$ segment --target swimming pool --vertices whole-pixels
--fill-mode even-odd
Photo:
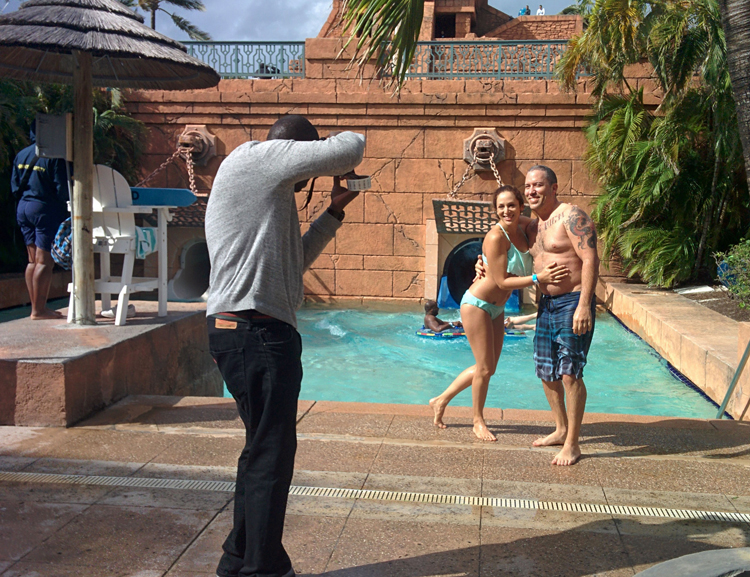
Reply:
[[[461,370],[474,363],[467,339],[434,339],[415,336],[415,330],[423,322],[420,311],[395,312],[367,309],[342,309],[313,305],[298,311],[299,330],[302,336],[304,376],[300,398],[312,400],[410,404],[424,404],[443,390]],[[644,342],[626,330],[609,313],[598,313],[595,336],[584,375],[588,390],[587,412],[593,412],[700,418],[714,418],[716,406],[672,375],[665,361]],[[545,410],[549,408],[540,382],[535,375],[532,359],[533,332],[526,338],[506,340],[497,372],[491,379],[487,407]],[[455,398],[452,405],[471,406],[471,396],[469,388]],[[458,311],[444,311],[440,318],[451,321],[458,318]]]

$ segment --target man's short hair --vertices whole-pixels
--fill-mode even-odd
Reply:
[[[430,314],[428,313],[433,310],[438,309],[438,305],[436,301],[432,300],[426,300],[424,304],[424,309],[426,314]]]
[[[298,115],[287,115],[282,117],[273,124],[268,133],[267,140],[283,140],[312,141],[319,140],[319,135],[317,129],[304,116]]]
[[[527,174],[536,171],[542,171],[545,175],[546,179],[550,185],[557,184],[557,177],[554,171],[548,167],[543,165],[534,165],[528,170]]]

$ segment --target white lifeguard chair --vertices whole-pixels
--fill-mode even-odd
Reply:
[[[93,234],[94,250],[100,257],[100,277],[94,280],[94,291],[101,294],[102,310],[111,309],[111,295],[116,293],[118,301],[114,324],[121,327],[126,321],[130,293],[158,290],[158,317],[164,317],[167,313],[167,224],[172,218],[168,210],[174,206],[152,206],[134,205],[131,187],[120,173],[107,166],[95,165],[93,191]],[[134,261],[158,250],[158,277],[133,277]],[[156,228],[137,229],[133,215],[139,213],[150,214],[157,211],[158,224]],[[110,254],[124,254],[121,277],[111,276]],[[70,295],[68,323],[74,318],[73,283],[68,288]]]

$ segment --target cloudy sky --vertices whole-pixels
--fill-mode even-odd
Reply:
[[[203,0],[207,11],[202,12],[174,10],[180,15],[211,35],[216,40],[260,41],[281,40],[303,40],[310,37],[316,37],[331,10],[332,0]],[[157,31],[179,40],[188,40],[187,35],[176,28],[169,17],[162,13],[157,13]],[[539,1],[544,3],[547,14],[555,14],[575,0],[536,0],[537,4],[530,3],[533,14],[536,10]],[[490,5],[508,14],[515,15],[521,6],[520,0],[490,0]],[[16,11],[23,0],[0,0],[0,7],[7,5],[3,12]],[[169,5],[165,3],[164,7],[171,12]],[[521,0],[524,6],[529,0]]]

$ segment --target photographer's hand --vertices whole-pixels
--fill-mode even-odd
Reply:
[[[333,176],[333,186],[331,194],[331,204],[329,209],[337,218],[341,215],[340,220],[343,220],[344,208],[359,195],[359,191],[351,191],[341,185],[341,177]]]

